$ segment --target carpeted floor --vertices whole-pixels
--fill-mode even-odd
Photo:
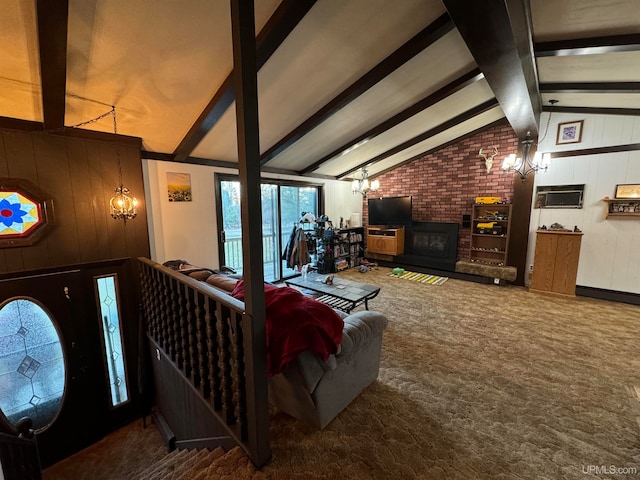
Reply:
[[[368,388],[322,432],[313,431],[283,414],[275,413],[271,422],[273,461],[260,472],[255,472],[242,456],[232,455],[218,478],[323,479],[545,479],[638,478],[640,474],[640,404],[633,388],[640,385],[640,307],[584,298],[569,300],[533,294],[522,288],[484,285],[452,279],[438,287],[388,277],[391,269],[381,268],[364,274],[351,269],[338,275],[383,287],[379,296],[370,302],[370,308],[384,312],[390,320],[384,339],[379,380]],[[144,432],[137,423],[112,435],[98,449],[113,460],[124,452],[123,461],[136,467],[126,472],[94,457],[92,453],[81,453],[47,470],[45,480],[74,479],[134,479],[147,449],[149,463],[157,459],[160,438],[151,428]],[[137,448],[117,448],[124,441]],[[96,474],[97,464],[104,474]]]

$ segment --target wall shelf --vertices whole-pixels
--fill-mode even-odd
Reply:
[[[640,199],[603,199],[603,201],[607,203],[607,211],[606,218],[613,217],[640,217]]]

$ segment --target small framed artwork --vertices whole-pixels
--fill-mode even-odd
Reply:
[[[169,202],[188,202],[192,201],[191,181],[189,173],[183,173],[167,172],[167,178],[168,198]]]
[[[616,199],[636,199],[640,198],[640,184],[620,184],[616,185],[615,196]]]
[[[556,144],[559,145],[565,144],[580,143],[582,136],[582,132],[584,120],[579,120],[579,121],[560,123],[558,124],[558,128]]]

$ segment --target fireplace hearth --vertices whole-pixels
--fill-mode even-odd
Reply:
[[[455,271],[457,256],[458,230],[459,224],[448,222],[415,222],[406,229],[406,254],[396,257],[397,261],[405,264],[450,271]]]

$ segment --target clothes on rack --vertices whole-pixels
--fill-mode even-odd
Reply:
[[[297,266],[301,267],[311,262],[309,251],[307,244],[308,239],[305,230],[296,226],[294,226],[288,242],[281,258],[286,261],[287,267],[293,269]]]

